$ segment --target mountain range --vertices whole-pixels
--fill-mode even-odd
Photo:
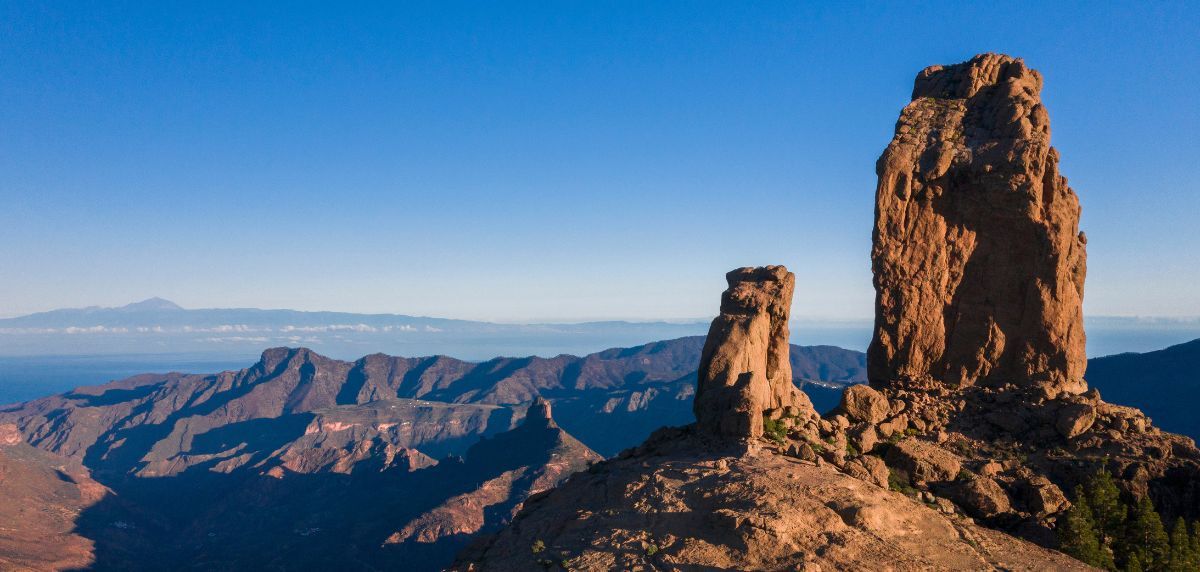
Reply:
[[[443,356],[405,358],[373,354],[348,363],[302,348],[273,348],[247,369],[211,374],[146,374],[15,405],[0,411],[0,429],[7,427],[7,446],[0,446],[0,465],[17,506],[54,506],[63,519],[30,521],[23,529],[53,543],[0,534],[0,550],[12,565],[89,562],[97,569],[117,569],[146,561],[148,554],[167,568],[286,568],[353,550],[354,560],[328,560],[357,569],[377,569],[401,560],[418,569],[438,569],[477,535],[505,524],[529,495],[549,488],[568,474],[638,443],[658,427],[689,424],[703,337],[688,337],[575,357],[494,359],[476,364]],[[1088,380],[1115,401],[1142,406],[1165,426],[1187,432],[1192,415],[1173,405],[1187,400],[1155,397],[1196,393],[1195,364],[1200,363],[1200,340],[1156,352],[1091,359]],[[789,355],[795,381],[823,412],[834,408],[846,386],[865,381],[865,354],[840,348],[792,346]],[[193,491],[186,502],[172,501],[181,489]],[[1170,391],[1144,392],[1148,382]],[[288,550],[261,551],[265,542]],[[531,417],[530,405],[546,400]],[[352,522],[345,506],[356,506]]]
[[[97,498],[74,495],[75,529],[58,530],[68,547],[95,547],[71,555],[95,557],[94,569],[119,569],[151,561],[165,568],[293,568],[335,555],[353,555],[326,564],[372,570],[403,561],[411,569],[434,569],[445,564],[472,536],[505,523],[524,499],[594,461],[639,442],[659,426],[688,423],[703,338],[689,337],[580,356],[497,358],[476,364],[442,356],[407,358],[373,354],[348,363],[302,348],[272,348],[248,369],[210,374],[144,374],[0,409],[0,425],[15,435],[12,451],[37,451],[39,474],[58,475],[61,467],[77,467],[72,482],[96,482],[89,490],[112,491]],[[829,390],[865,380],[864,354],[838,348],[795,346],[790,356],[798,385]],[[47,502],[34,486],[21,503],[37,507]]]
[[[1164,429],[1200,439],[1200,421],[1191,405],[1200,399],[1200,339],[1145,353],[1127,353],[1090,359],[1086,376],[1088,383],[1114,402],[1132,405],[1142,410]]]

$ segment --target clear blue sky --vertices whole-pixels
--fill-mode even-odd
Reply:
[[[1200,315],[1200,168],[1200,3],[908,3],[578,2],[438,2],[403,6],[238,3],[0,3],[0,314],[11,315],[63,306],[116,305],[158,294],[188,307],[246,306],[390,312],[501,320],[701,317],[715,312],[725,270],[742,265],[785,263],[799,276],[795,313],[805,316],[868,317],[872,302],[868,256],[877,158],[921,68],[995,50],[1019,56],[1041,71],[1062,168],[1082,198],[1090,254],[1086,309],[1091,314]]]

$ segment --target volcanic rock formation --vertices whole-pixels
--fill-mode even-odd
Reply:
[[[877,297],[875,331],[868,355],[868,376],[874,389],[847,393],[839,410],[819,426],[822,440],[850,443],[863,454],[880,445],[855,437],[873,435],[891,440],[884,455],[895,474],[922,494],[956,501],[961,510],[988,523],[1046,545],[1053,545],[1056,523],[1067,506],[1063,493],[1100,469],[1112,475],[1129,497],[1151,498],[1166,518],[1200,516],[1200,453],[1189,438],[1160,431],[1137,409],[1105,403],[1083,380],[1085,361],[1081,304],[1085,274],[1085,237],[1078,230],[1080,202],[1057,171],[1058,154],[1050,145],[1049,119],[1039,99],[1042,77],[1017,58],[986,53],[959,65],[927,67],[916,79],[912,102],[902,111],[894,137],[877,164],[877,203],[872,256]]]
[[[933,507],[932,497],[912,498],[889,490],[888,468],[880,456],[863,454],[849,461],[843,414],[836,426],[802,405],[808,400],[787,381],[787,315],[794,278],[781,266],[731,271],[719,316],[711,328],[699,374],[694,426],[662,429],[642,445],[574,475],[548,494],[531,496],[510,526],[464,550],[453,569],[510,571],[542,569],[591,570],[711,569],[760,570],[892,569],[900,570],[1033,569],[1086,570],[1085,566],[1065,556],[979,525],[958,515],[948,500]],[[957,457],[925,442],[910,442],[896,460],[921,470],[931,479],[953,478],[961,467]],[[889,400],[865,386],[845,411],[877,422],[893,413]],[[765,419],[772,421],[772,431],[763,440]],[[731,441],[755,443],[747,448],[730,446]]]
[[[571,478],[547,496],[531,499],[509,528],[460,556],[460,569],[513,570],[556,564],[573,569],[656,568],[675,569],[1086,569],[1052,550],[1068,502],[1065,493],[1101,469],[1112,475],[1126,497],[1150,498],[1165,519],[1200,517],[1200,452],[1190,439],[1160,431],[1137,409],[1107,404],[1083,382],[1084,338],[1080,310],[1086,261],[1077,199],[1057,170],[1057,153],[1050,147],[1047,115],[1038,98],[1042,78],[1015,58],[988,54],[959,65],[927,68],[917,79],[913,102],[903,111],[895,137],[880,160],[873,256],[878,301],[875,333],[868,359],[870,386],[852,386],[838,407],[821,419],[791,406],[777,383],[774,331],[785,321],[792,276],[778,267],[735,270],[706,344],[698,382],[695,426],[664,430],[637,448]],[[757,445],[736,450],[710,438],[714,435],[746,441],[759,436]]]
[[[810,412],[812,405],[794,386],[789,358],[789,331],[788,322],[795,281],[794,275],[781,265],[756,268],[740,268],[727,273],[728,289],[723,293],[719,316],[712,322],[701,358],[694,409],[698,427],[706,433],[725,438],[753,438],[763,436],[763,412],[800,405]]]
[[[893,139],[877,163],[876,219],[872,255],[877,300],[875,329],[869,352],[870,380],[931,379],[956,385],[997,384],[1041,385],[1078,394],[1087,388],[1082,382],[1086,361],[1081,306],[1086,265],[1085,237],[1078,229],[1080,201],[1058,171],[1058,152],[1050,146],[1050,119],[1040,100],[1042,77],[1019,59],[986,53],[961,64],[925,68],[916,79],[911,102],[902,112]]]

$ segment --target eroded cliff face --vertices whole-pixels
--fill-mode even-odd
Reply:
[[[728,289],[723,293],[719,315],[712,323],[701,357],[694,409],[699,429],[711,435],[726,438],[754,438],[763,435],[763,415],[766,411],[801,405],[811,412],[811,403],[794,387],[789,359],[789,331],[788,322],[795,281],[794,275],[781,265],[753,268],[740,268],[727,273]]]
[[[957,385],[1040,385],[1074,393],[1084,392],[1085,342],[1081,306],[1086,268],[1085,237],[1078,229],[1080,202],[1058,170],[1058,152],[1050,146],[1050,122],[1040,98],[1043,77],[1018,58],[985,53],[958,65],[928,67],[917,76],[911,102],[902,112],[893,138],[876,165],[878,180],[872,258],[877,297],[875,330],[869,353],[869,376],[872,381],[931,380]]]

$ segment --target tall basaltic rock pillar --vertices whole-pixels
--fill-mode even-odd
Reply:
[[[870,380],[878,382],[907,379],[962,385],[1011,383],[1071,392],[1084,391],[1085,341],[1081,307],[1086,267],[1085,236],[1079,232],[1080,201],[1058,172],[1058,152],[1050,146],[1050,121],[1040,98],[1043,77],[1018,58],[986,53],[961,64],[929,67],[917,75],[911,103],[902,110],[893,139],[877,163],[878,181],[872,255],[876,301],[875,328],[868,356]]]
[[[763,434],[763,411],[791,405],[806,405],[811,408],[810,402],[794,387],[789,356],[789,315],[795,280],[794,275],[782,266],[734,269],[726,275],[728,286],[722,297],[719,316],[712,322],[702,354],[694,410],[700,430],[714,436],[736,439],[758,437]]]

